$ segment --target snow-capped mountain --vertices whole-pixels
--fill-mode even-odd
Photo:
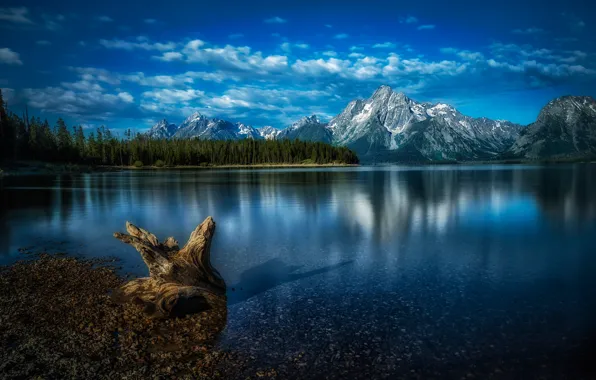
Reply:
[[[363,158],[387,160],[467,160],[491,158],[507,149],[515,140],[522,126],[508,122],[496,121],[485,118],[472,118],[464,115],[451,106],[443,103],[434,104],[416,102],[402,93],[397,93],[387,86],[380,86],[369,99],[352,101],[338,116],[331,120],[328,126],[333,135],[333,143],[347,146],[353,149]]]
[[[236,139],[237,127],[233,123],[219,119],[210,119],[197,112],[188,117],[178,128],[177,132],[171,137],[176,138],[191,138],[198,137],[204,139],[224,139],[222,140]]]
[[[388,86],[380,86],[369,99],[365,100],[358,99],[351,102],[340,114],[330,121],[329,127],[333,132],[335,142],[342,145],[348,145],[356,143],[364,138],[367,142],[389,148],[391,144],[391,135],[402,131],[404,127],[414,122],[426,119],[426,110],[431,105],[413,102],[402,93],[396,93]],[[371,133],[377,137],[376,141],[371,139]]]
[[[320,122],[316,115],[302,118],[288,127],[279,132],[276,138],[279,139],[288,139],[292,140],[297,139],[304,141],[313,141],[331,143],[332,141],[332,133],[326,126],[326,124]]]
[[[474,118],[464,115],[450,105],[443,103],[436,104],[417,102],[400,93],[394,92],[389,86],[380,86],[369,99],[360,99],[350,102],[344,110],[327,124],[321,122],[315,115],[304,117],[286,128],[277,129],[270,126],[259,128],[214,118],[210,119],[199,113],[192,114],[179,127],[162,120],[147,133],[151,138],[191,138],[236,140],[248,138],[257,139],[298,139],[306,141],[319,141],[351,148],[366,162],[461,160],[483,160],[497,158],[521,157],[533,159],[549,156],[596,153],[596,101],[589,97],[565,97],[553,100],[543,109],[537,121],[526,128],[508,121]]]
[[[259,135],[263,138],[267,140],[273,140],[277,137],[280,132],[280,130],[271,126],[266,126],[261,128],[257,128]]]
[[[593,97],[565,96],[550,101],[541,111],[536,121],[523,130],[516,142],[510,148],[505,155],[509,157],[516,157],[529,159],[591,156],[596,155],[596,101]]]
[[[169,138],[177,131],[177,125],[169,123],[165,118],[154,125],[147,133],[148,137],[155,139],[160,139]]]
[[[235,140],[248,138],[257,139],[261,139],[265,138],[260,131],[253,127],[242,123],[233,123],[225,120],[214,118],[208,118],[200,113],[196,112],[183,121],[179,126],[168,123],[165,119],[159,122],[146,133],[148,137],[156,139],[179,138],[196,138],[220,140]],[[274,131],[268,131],[269,136],[275,136]]]
[[[251,126],[243,124],[244,123],[236,123],[237,133],[236,131],[237,137],[238,138],[242,138],[261,139],[263,138],[260,133],[257,129]]]

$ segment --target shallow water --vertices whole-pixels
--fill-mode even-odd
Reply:
[[[30,246],[97,257],[116,256],[123,259],[124,270],[143,276],[147,272],[137,252],[110,236],[129,220],[163,238],[173,235],[183,243],[193,228],[210,214],[218,225],[212,248],[213,263],[228,283],[228,324],[220,345],[251,353],[261,365],[294,365],[301,377],[316,377],[322,373],[353,373],[380,377],[393,374],[467,376],[476,373],[498,375],[509,371],[553,375],[585,370],[584,356],[593,354],[596,343],[596,165],[513,166],[358,167],[354,168],[227,170],[137,171],[44,177],[10,177],[0,180],[0,264],[19,259],[18,248]]]

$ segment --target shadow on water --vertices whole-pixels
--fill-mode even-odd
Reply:
[[[274,258],[264,263],[249,269],[243,272],[240,277],[240,281],[234,285],[228,286],[228,306],[245,301],[254,296],[283,284],[321,274],[327,273],[353,263],[353,260],[346,261],[336,264],[317,269],[302,273],[294,273],[303,266],[288,265],[278,258]]]

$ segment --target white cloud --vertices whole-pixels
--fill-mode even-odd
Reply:
[[[540,28],[532,27],[525,29],[515,29],[511,32],[515,34],[526,35],[532,35],[544,33],[544,30]]]
[[[8,48],[0,48],[0,64],[18,65],[22,65],[23,63],[20,59],[20,58],[19,54],[15,52]]]
[[[340,34],[336,34],[333,38],[338,39],[345,39],[349,37],[349,35],[345,33],[338,33]]]
[[[126,92],[119,92],[117,96],[125,102],[128,103],[132,103],[134,100],[133,96],[130,93]]]
[[[304,49],[308,49],[310,47],[308,44],[302,43],[293,44],[288,42],[285,42],[280,45],[280,49],[287,53],[290,53],[292,50],[292,48]]]
[[[76,82],[62,82],[61,85],[68,89],[87,92],[95,91],[104,92],[104,88],[97,83],[93,82],[93,78],[84,79]]]
[[[501,62],[513,61],[517,63],[524,60],[533,60],[572,63],[584,58],[588,56],[586,53],[579,51],[567,51],[547,49],[542,48],[538,49],[530,45],[505,44],[499,43],[494,43],[489,47],[494,56]]]
[[[348,49],[351,51],[355,51],[364,50],[364,48],[359,46],[352,46]]]
[[[404,18],[400,18],[400,23],[413,24],[417,23],[418,21],[419,20],[415,17],[410,15]]]
[[[101,39],[100,42],[101,45],[109,49],[119,49],[131,51],[136,49],[145,50],[155,50],[162,51],[171,50],[175,48],[176,44],[172,42],[162,43],[151,43],[144,37],[139,36],[135,41],[127,41],[118,39],[110,40]]]
[[[291,51],[291,44],[289,42],[285,42],[280,45],[280,49],[287,53],[290,53]]]
[[[320,54],[330,57],[336,57],[337,55],[338,54],[334,51],[325,51]]]
[[[568,77],[574,75],[592,75],[596,74],[596,71],[587,68],[581,65],[575,65],[537,62],[536,60],[524,61],[517,64],[513,64],[505,62],[500,62],[490,58],[487,62],[490,67],[505,69],[509,71],[520,73],[523,72],[537,72],[547,77],[555,78],[558,77]]]
[[[103,15],[104,16],[99,16],[98,15],[97,20],[101,22],[109,23],[114,21],[111,17]]]
[[[553,57],[554,58],[560,62],[567,63],[572,63],[585,59],[588,55],[587,53],[580,51],[575,50],[577,51],[568,51],[560,53],[565,55],[561,56]]]
[[[276,17],[269,18],[264,20],[265,23],[274,24],[280,24],[285,23],[288,21],[278,16],[274,16]]]
[[[229,73],[225,73],[216,71],[217,72],[188,72],[183,74],[191,78],[210,82],[221,83],[227,80],[235,81],[239,81],[241,79],[236,76]]]
[[[414,74],[421,75],[432,75],[455,76],[464,73],[467,68],[467,64],[453,61],[444,60],[439,62],[428,61],[423,61],[419,58],[409,59],[401,59],[397,54],[392,54],[387,58],[388,63],[383,68],[383,74],[387,77],[400,77]]]
[[[252,107],[251,103],[243,100],[235,99],[227,95],[223,95],[218,97],[211,97],[205,101],[206,105],[211,107],[226,108],[233,108],[242,107],[247,108]]]
[[[441,48],[440,51],[445,54],[454,54],[458,56],[464,60],[471,61],[485,60],[484,59],[484,54],[483,54],[479,52],[474,52],[466,50],[459,50],[455,48],[449,47],[445,48]]]
[[[106,83],[112,85],[119,85],[121,82],[117,74],[114,74],[104,69],[101,69],[89,67],[69,67],[70,70],[77,72],[82,79],[88,81],[94,81]]]
[[[197,62],[229,70],[249,71],[262,74],[282,71],[288,67],[288,60],[286,56],[274,55],[264,57],[261,52],[252,52],[250,47],[245,46],[240,47],[229,45],[223,47],[204,47],[205,43],[200,40],[189,41],[182,50],[185,55],[186,62]]]
[[[239,78],[229,73],[217,72],[210,72],[188,71],[184,73],[175,75],[146,75],[142,72],[136,72],[125,74],[113,73],[103,69],[87,67],[70,67],[71,70],[76,72],[80,77],[80,81],[63,85],[78,89],[83,90],[83,85],[99,82],[109,84],[114,86],[122,84],[122,82],[128,82],[135,83],[142,86],[155,87],[182,87],[192,85],[195,79],[219,83],[229,80],[238,82]],[[97,90],[101,88],[100,87],[90,88]]]
[[[121,92],[114,94],[96,90],[86,91],[88,90],[80,91],[72,88],[52,87],[44,88],[26,88],[22,92],[31,107],[58,114],[74,116],[89,116],[99,118],[105,118],[114,115],[114,111],[118,111],[123,109],[133,101],[132,96],[126,92]]]
[[[479,52],[473,52],[466,50],[457,53],[458,56],[464,60],[473,61],[483,60],[485,55]]]
[[[163,103],[170,104],[175,104],[180,103],[187,102],[203,97],[205,93],[202,91],[191,89],[182,90],[178,89],[160,89],[151,91],[143,92],[142,97],[152,99]]]
[[[331,28],[334,27],[330,24],[325,24],[325,27],[327,28]]]
[[[167,62],[183,60],[184,55],[178,52],[166,52],[159,56],[154,56],[151,58]]]
[[[417,30],[430,30],[435,29],[435,25],[431,24],[424,24],[426,25],[422,25],[418,26]]]
[[[390,42],[385,42],[383,43],[378,43],[373,45],[372,47],[375,48],[379,49],[388,48],[395,48],[396,46],[394,43]]]
[[[291,68],[296,72],[300,74],[304,74],[308,75],[317,76],[327,74],[337,74],[347,69],[351,64],[351,62],[346,60],[341,60],[334,58],[329,58],[328,60],[320,59],[303,61],[298,59]]]
[[[33,21],[29,17],[29,10],[25,7],[19,7],[17,8],[0,8],[0,20],[20,24],[33,24]]]
[[[119,79],[131,82],[136,83],[143,86],[158,87],[175,87],[180,86],[189,85],[193,83],[193,79],[190,75],[186,74],[176,75],[165,75],[147,76],[142,72],[135,73],[124,75],[120,75]]]

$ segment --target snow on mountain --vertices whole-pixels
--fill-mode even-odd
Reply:
[[[244,123],[236,123],[237,133],[237,138],[241,138],[262,139],[263,137],[257,129],[251,126],[243,124]]]
[[[165,139],[169,138],[176,132],[177,128],[175,124],[170,124],[165,118],[157,123],[146,133],[150,138],[157,139]]]
[[[331,131],[327,129],[326,124],[320,122],[316,115],[302,118],[288,127],[280,131],[276,137],[276,139],[288,139],[292,140],[297,139],[304,141],[314,141],[330,143],[332,142],[332,136]]]
[[[513,143],[519,132],[520,126],[507,122],[499,122],[484,118],[475,119],[464,115],[451,106],[443,103],[433,104],[416,102],[402,93],[396,93],[388,86],[380,86],[369,99],[352,101],[338,116],[331,120],[328,127],[333,133],[333,143],[350,147],[362,156],[375,156],[380,153],[391,160],[399,159],[424,160],[445,160],[489,158],[502,152]]]
[[[261,137],[258,131],[253,127],[240,123],[233,123],[225,120],[214,118],[210,119],[197,112],[191,115],[178,126],[175,133],[170,137],[175,138],[195,138],[221,140],[235,140],[247,138],[260,139]]]
[[[267,140],[273,140],[277,137],[280,132],[280,130],[271,126],[266,126],[261,128],[257,128],[259,135],[263,138]]]
[[[326,124],[320,121],[316,115],[304,117],[284,129],[277,129],[270,126],[257,128],[241,123],[235,123],[194,113],[177,127],[163,119],[146,134],[153,138],[191,138],[236,140],[248,138],[257,139],[299,139],[305,141],[319,141],[352,148],[364,161],[376,161],[482,160],[503,157],[537,158],[555,155],[584,154],[596,154],[596,102],[590,97],[564,97],[553,100],[542,110],[537,121],[526,128],[508,121],[468,117],[444,102],[436,104],[417,102],[400,93],[395,92],[388,86],[381,86],[367,99],[352,100],[343,111]]]

